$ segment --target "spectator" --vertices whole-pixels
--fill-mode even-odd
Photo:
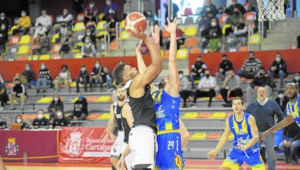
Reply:
[[[19,124],[21,129],[25,129],[28,128],[28,124],[24,122],[22,116],[21,115],[17,115],[14,120],[14,123]]]
[[[112,3],[112,1],[110,0],[106,0],[106,5],[104,10],[104,14],[106,15],[110,12],[109,11],[111,7],[114,11],[117,11],[117,5]]]
[[[112,92],[114,89],[114,87],[112,83],[113,83],[114,79],[112,74],[109,70],[108,66],[105,66],[103,72],[104,70],[104,72],[106,76],[106,82],[108,90],[108,92]]]
[[[251,11],[255,11],[256,15],[256,18],[258,18],[259,12],[257,0],[247,0],[248,2],[249,4],[250,2],[250,9],[248,10],[246,8],[246,11]]]
[[[251,97],[252,99],[253,95],[257,94],[258,92],[259,87],[264,87],[266,91],[267,97],[269,98],[271,94],[272,91],[270,78],[268,74],[266,74],[264,69],[262,66],[259,70],[258,74],[255,76],[253,80],[247,88],[247,103],[249,104],[251,101]]]
[[[218,12],[217,8],[216,8],[215,4],[212,3],[211,0],[206,0],[206,2],[202,9],[201,14],[202,17],[207,17],[207,13],[210,12],[215,15],[212,16],[215,17]]]
[[[280,143],[279,148],[279,149],[285,153],[285,161],[287,164],[290,163],[292,164],[294,161],[297,165],[298,164],[298,160],[296,155],[297,149],[298,148],[300,147],[300,130],[296,122],[293,122],[293,123],[284,128],[282,137],[283,141],[283,142]]]
[[[97,26],[96,22],[92,21],[93,20],[88,20],[88,21],[85,26],[86,30],[89,29],[90,29],[93,34],[94,34],[96,26]]]
[[[199,26],[200,30],[203,29],[208,28],[210,26],[211,22],[211,21],[214,17],[214,14],[212,12],[208,12],[207,15],[208,16],[203,18],[205,19],[200,20],[198,28]]]
[[[71,26],[73,19],[73,15],[69,13],[68,9],[63,9],[63,15],[57,19],[57,22],[62,22],[66,23],[67,28],[69,26]]]
[[[183,31],[177,28],[176,31],[177,46],[177,50],[181,48],[179,47],[184,44],[186,37]],[[170,46],[170,37],[169,40],[166,44],[166,49],[169,50]]]
[[[6,27],[8,27],[4,24],[1,24],[0,33],[0,55],[2,50],[4,52],[6,48],[6,44],[8,40],[8,32],[6,31]]]
[[[13,30],[13,35],[15,35],[21,32],[23,32],[23,34],[27,34],[29,32],[31,24],[31,19],[28,15],[27,17],[26,11],[22,11],[21,13],[21,17],[19,18],[17,28]]]
[[[52,26],[52,20],[50,16],[48,15],[47,14],[46,10],[43,10],[41,11],[42,15],[36,19],[36,21],[35,26],[38,27],[40,23],[42,26],[42,27],[46,29],[46,31],[50,31],[50,30]]]
[[[31,65],[27,64],[25,66],[25,72],[24,70],[21,76],[18,74],[16,74],[13,80],[14,81],[16,80],[14,79],[19,79],[21,83],[21,84],[28,85],[29,88],[31,86],[29,85],[34,85],[36,84],[35,79],[35,75],[34,70],[33,72],[30,68],[30,66]]]
[[[244,22],[244,18],[240,18],[239,23],[237,26],[233,26],[232,28],[233,30],[233,34],[234,34],[236,38],[234,38],[234,39],[230,41],[230,47],[234,47],[238,42],[242,43],[242,46],[246,46],[247,44],[248,31],[248,27],[246,26]]]
[[[211,38],[213,37],[213,33],[216,33],[218,38],[222,38],[222,30],[216,18],[212,18],[211,21],[210,26],[204,29],[201,33],[201,37],[205,38],[204,39],[204,41],[202,43],[202,49],[206,48],[209,43]]]
[[[40,87],[42,83],[42,87],[44,90],[42,92],[46,92],[47,84],[51,84],[50,85],[52,89],[53,84],[52,86],[52,80],[50,72],[46,67],[44,63],[41,64],[41,69],[39,70],[37,84],[37,93],[39,93],[40,91]]]
[[[6,17],[4,12],[3,11],[0,15],[0,25],[2,26],[3,23],[6,27],[5,26],[5,31],[8,32],[9,24],[10,26],[8,19]]]
[[[0,99],[1,105],[0,110],[1,112],[4,108],[4,104],[6,104],[8,100],[8,97],[5,85],[4,83],[0,82]]]
[[[89,73],[86,69],[85,65],[81,65],[81,71],[79,73],[78,77],[76,81],[76,84],[77,92],[79,92],[79,83],[84,84],[84,89],[86,93],[87,91],[87,85],[89,78]]]
[[[123,13],[121,18],[122,18],[123,21],[126,17],[126,16],[132,12],[138,11],[137,10],[134,3],[132,3],[132,0],[126,0],[126,2],[123,7]]]
[[[16,100],[20,102],[21,104],[20,110],[23,110],[24,108],[25,102],[26,102],[28,98],[25,86],[22,84],[21,83],[19,79],[15,79],[15,82],[10,95],[9,98],[10,98],[11,106],[12,107],[11,110],[15,110],[16,109],[14,105],[14,100]]]
[[[287,104],[289,101],[289,99],[285,96],[283,91],[280,91],[278,96],[275,100],[278,105],[279,105],[281,109],[285,114],[285,111]]]
[[[242,5],[238,3],[237,4],[237,0],[232,0],[232,4],[225,10],[225,13],[231,16],[234,15],[235,11],[236,12],[235,8],[236,9],[241,12],[242,16],[243,15],[247,12],[246,11],[243,5]]]
[[[50,128],[56,129],[60,129],[65,126],[71,126],[71,123],[69,119],[65,117],[63,111],[61,109],[57,109],[56,112],[56,117],[53,121],[52,125],[50,125]]]
[[[187,107],[186,102],[189,96],[189,81],[187,77],[185,76],[184,75],[183,71],[180,70],[178,73],[179,74],[180,86],[180,95],[183,99],[184,102],[182,107],[185,108]]]
[[[220,91],[220,93],[225,103],[225,104],[222,105],[225,107],[231,107],[231,102],[229,101],[228,100],[229,97],[241,97],[243,96],[243,92],[241,88],[241,81],[239,76],[235,75],[234,71],[232,69],[228,71],[228,75],[222,85],[222,87]]]
[[[72,8],[74,13],[74,15],[76,18],[78,14],[83,12],[83,10],[84,0],[72,0],[73,2]]]
[[[68,54],[70,50],[74,47],[74,40],[71,32],[69,31],[68,30],[67,37],[65,38],[63,38],[61,42],[62,42],[62,46],[59,52],[60,54],[65,55],[63,54]]]
[[[299,87],[300,90],[300,72],[296,72],[294,76],[293,82]]]
[[[203,61],[202,63],[202,57],[200,56],[198,56],[196,60],[196,63],[192,65],[191,75],[190,76],[190,80],[192,85],[192,89],[195,89],[194,80],[199,80],[204,77],[204,73],[206,69],[206,65]]]
[[[253,102],[247,107],[246,112],[251,114],[255,119],[259,134],[259,148],[261,148],[262,141],[261,137],[262,133],[270,128],[275,125],[275,119],[274,121],[275,114],[277,117],[279,122],[284,119],[284,115],[280,108],[275,101],[272,100],[267,97],[266,90],[263,86],[258,88],[257,93],[258,99]],[[268,169],[273,170],[277,169],[276,168],[275,161],[276,153],[274,150],[274,133],[273,133],[268,136],[267,136],[265,141],[264,142],[265,146],[266,144],[266,149],[268,157],[267,161],[268,163]]]
[[[90,1],[89,6],[85,7],[85,13],[84,24],[86,25],[89,20],[91,20],[95,22],[97,22],[97,20],[98,8],[96,7],[94,2],[92,1]]]
[[[177,14],[180,10],[177,4],[172,2],[173,8],[172,9],[174,10],[170,10],[174,13],[171,13],[171,16],[175,17],[174,18],[178,16]],[[168,10],[169,10],[168,5],[169,4],[165,3],[162,5],[166,8],[165,12],[166,11],[165,15],[166,21],[165,19],[165,24],[168,24],[167,20],[168,16],[170,19],[171,17],[167,15],[169,15]]]
[[[83,44],[85,42],[85,38],[88,37],[90,37],[92,43],[96,48],[96,36],[95,35],[89,27],[88,30],[87,28],[84,36],[82,39]]]
[[[83,58],[90,57],[92,58],[96,56],[96,50],[94,44],[92,44],[91,39],[90,37],[86,37],[85,40],[85,42],[81,48],[81,53],[83,56]]]
[[[58,43],[60,41],[58,40],[62,41],[64,37],[65,38],[66,38],[68,34],[69,30],[69,29],[66,22],[61,22],[61,26],[58,31],[59,35],[59,39],[55,41]]]
[[[43,55],[48,53],[49,50],[50,52],[50,44],[51,46],[50,38],[48,36],[48,32],[44,32],[43,36],[40,36],[40,37],[37,42],[40,47],[41,48],[37,48],[33,50],[33,54],[38,55]]]
[[[240,77],[243,77],[247,79],[253,79],[256,74],[257,74],[258,70],[262,65],[260,60],[257,58],[255,58],[254,53],[255,52],[251,51],[249,53],[249,58],[246,60],[244,62],[241,68],[237,73]]]
[[[37,112],[37,116],[38,114],[37,118],[34,119],[32,125],[28,128],[32,128],[31,129],[33,128],[36,129],[49,127],[50,124],[48,119],[44,117],[44,110],[40,109]]]
[[[227,36],[231,33],[234,33],[234,29],[240,24],[241,19],[244,19],[244,15],[240,12],[238,8],[234,8],[234,12],[232,16],[231,14],[229,21],[230,19],[230,23],[231,27],[225,29],[225,36]]]
[[[284,87],[283,82],[284,82],[284,78],[288,75],[286,69],[286,61],[282,58],[281,53],[278,53],[277,52],[275,61],[273,61],[271,66],[268,72],[268,73],[270,76],[272,86],[275,87],[274,78],[274,77],[277,78],[279,77],[280,79],[280,88],[282,88]]]
[[[45,35],[43,34],[48,31],[47,30],[45,27],[44,28],[40,22],[37,26],[37,28],[35,30],[34,37],[38,37],[37,38],[41,35]]]
[[[88,105],[87,101],[85,97],[83,97],[81,92],[78,92],[78,99],[74,104],[74,108],[72,116],[73,121],[74,120],[85,120],[87,115],[88,115]]]
[[[108,31],[110,35],[110,42],[111,42],[115,39],[116,35],[116,29],[115,31],[116,26],[116,22],[118,22],[118,20],[116,10],[115,12],[113,8],[110,8],[108,12],[108,14],[106,14],[106,20],[109,25],[108,30]]]
[[[6,129],[7,127],[7,122],[2,119],[0,114],[0,129]]]
[[[57,93],[59,88],[60,83],[61,84],[64,84],[67,91],[67,92],[71,92],[69,90],[69,86],[72,81],[71,76],[71,74],[69,70],[68,71],[68,66],[66,65],[62,65],[61,67],[61,71],[54,81],[54,85],[55,93]]]
[[[222,46],[221,39],[218,37],[216,32],[214,32],[213,31],[212,36],[209,41],[208,50],[210,53],[214,52],[218,52],[221,48]]]
[[[104,71],[104,70],[101,66],[99,61],[96,61],[95,66],[92,70],[91,73],[90,82],[89,80],[90,84],[90,91],[92,91],[92,85],[95,84],[100,84],[100,88],[104,87],[103,86],[103,82],[107,81],[106,80],[106,77]]]
[[[225,79],[228,75],[228,71],[233,70],[233,66],[232,62],[228,60],[228,58],[227,54],[223,54],[222,57],[222,62],[219,64],[219,68],[215,75],[216,79],[216,81],[217,85],[222,84]]]
[[[63,102],[58,94],[55,94],[52,101],[48,107],[48,109],[47,109],[50,114],[50,118],[52,119],[56,117],[55,116],[56,110],[61,109],[59,110],[64,111],[64,106]]]
[[[208,106],[209,107],[211,106],[212,98],[216,96],[216,94],[215,90],[214,90],[216,86],[216,82],[215,78],[211,76],[209,71],[207,70],[205,70],[205,77],[202,78],[199,84],[198,88],[195,93],[193,103],[189,106],[192,107],[196,107],[196,102],[198,97],[209,97],[209,101]]]

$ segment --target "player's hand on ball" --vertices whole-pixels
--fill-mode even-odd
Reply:
[[[145,40],[148,38],[148,35],[143,32],[141,27],[140,30],[141,31],[134,31],[128,30],[129,34],[130,34],[134,37],[138,39]]]
[[[208,152],[208,159],[210,160],[214,160],[217,154],[218,153],[214,150],[210,152]]]
[[[156,26],[155,24],[155,27],[151,26],[151,38],[152,42],[156,43],[154,44],[159,44],[160,42],[160,29],[157,24]]]
[[[117,164],[117,166],[118,170],[126,170],[125,165],[125,159],[122,155]]]
[[[174,19],[173,22],[170,22],[169,18],[167,18],[168,26],[164,26],[166,31],[168,31],[170,33],[176,33],[177,26],[178,22],[177,23],[177,18]]]

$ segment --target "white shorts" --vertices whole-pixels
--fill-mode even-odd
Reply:
[[[152,128],[149,127],[149,126],[139,125],[131,129],[129,136],[129,145],[131,152],[133,155],[132,168],[145,168],[154,169],[155,167],[156,147],[157,149],[156,140],[156,135]]]
[[[131,170],[132,168],[131,167],[133,159],[133,154],[131,153],[125,157],[125,161],[127,170]],[[122,152],[122,154],[125,150],[127,146],[126,142],[124,146],[123,144]]]
[[[122,149],[125,144],[126,147],[126,143],[122,140],[124,140],[124,132],[122,131],[118,131],[118,135],[111,149],[111,157],[114,157],[119,158],[123,152]]]

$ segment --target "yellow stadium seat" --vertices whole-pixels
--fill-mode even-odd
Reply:
[[[120,39],[122,40],[126,40],[132,37],[131,36],[126,30],[125,30],[121,32],[121,36]]]
[[[103,20],[103,19],[105,15],[104,13],[100,13],[98,16],[98,17],[100,21]]]
[[[74,57],[76,59],[81,59],[83,57],[81,53],[77,53]]]
[[[123,29],[125,29],[125,20],[122,20],[120,24],[120,27]]]
[[[53,35],[51,41],[51,43],[55,43],[57,38],[59,38],[59,33],[57,33]]]
[[[21,54],[25,54],[29,53],[29,49],[30,49],[28,45],[22,45],[19,49],[17,53],[15,54],[19,55]]]
[[[71,87],[76,87],[76,82],[75,81],[71,83],[70,86]]]
[[[161,56],[163,59],[164,55],[164,51],[163,50],[159,50],[161,51]]]
[[[31,39],[32,38],[28,35],[23,35],[21,38],[19,43],[17,44],[26,44],[30,43]]]
[[[45,115],[44,113],[44,117],[48,119],[50,119],[50,114],[46,113]]]
[[[97,30],[102,30],[105,28],[103,26],[108,22],[106,21],[101,21],[99,22],[98,23],[96,29]]]
[[[72,113],[65,113],[64,116],[67,117],[71,117],[72,115]]]
[[[73,103],[75,103],[78,99],[78,97],[77,97],[73,99],[72,102]]]
[[[12,27],[8,33],[8,34],[12,34],[12,33],[14,29],[19,28],[17,27],[19,26],[16,25],[12,26]]]
[[[100,96],[99,98],[94,101],[98,102],[104,102],[111,101],[111,96]]]
[[[199,84],[200,82],[200,80],[195,80],[194,82],[195,84]]]
[[[38,60],[50,60],[50,55],[46,54],[43,55],[39,57],[41,58]]]
[[[53,98],[51,97],[44,97],[40,99],[36,102],[39,103],[49,103],[53,101]]]
[[[224,118],[226,116],[226,112],[214,112],[210,117],[210,118],[215,119]]]
[[[196,133],[192,135],[191,139],[196,140],[201,140],[205,139],[207,134],[204,132],[198,132],[200,133]]]
[[[185,35],[188,36],[195,36],[197,33],[197,28],[195,26],[192,26],[188,27],[185,31]]]
[[[177,59],[186,59],[188,56],[188,50],[186,49],[178,49],[177,52]]]
[[[32,55],[34,56],[29,56],[28,59],[28,61],[31,61],[38,60],[38,56],[36,55]]]
[[[104,113],[97,119],[101,119],[104,120],[102,119],[106,120],[110,119],[111,114],[109,113]]]
[[[83,22],[77,22],[72,30],[73,31],[81,31],[85,30],[85,27]]]
[[[197,112],[189,112],[185,113],[182,117],[182,119],[192,119],[197,118],[198,114]]]
[[[233,140],[234,139],[234,135],[231,133],[228,138],[228,140]]]
[[[7,100],[7,104],[11,104],[10,99],[8,102]],[[15,105],[17,102],[17,100],[12,101],[14,102]]]
[[[106,31],[102,31],[98,33],[97,37],[107,34],[105,35],[109,36],[109,33]],[[99,39],[102,40],[104,40],[104,38]]]
[[[254,34],[250,36],[249,39],[249,44],[260,44],[262,40],[261,36],[258,34]]]
[[[222,29],[222,34],[225,35],[225,31],[226,29],[231,27],[231,25],[229,24],[227,24],[223,26]]]

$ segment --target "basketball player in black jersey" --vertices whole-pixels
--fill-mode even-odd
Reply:
[[[143,32],[139,32],[131,33],[134,37],[138,38],[144,41],[148,48],[150,52],[152,62],[145,72],[141,74],[138,73],[137,69],[125,64],[120,64],[114,68],[114,76],[116,81],[122,84],[125,84],[124,89],[127,90],[127,98],[128,102],[123,106],[122,113],[128,124],[131,128],[129,136],[129,143],[122,155],[119,162],[124,166],[124,158],[131,152],[133,156],[132,164],[131,167],[135,170],[146,170],[154,168],[155,164],[156,142],[156,135],[157,131],[156,124],[156,117],[154,107],[154,103],[150,93],[151,90],[149,85],[160,73],[162,69],[162,64],[161,55],[159,50],[155,44],[155,39],[154,39],[159,32],[159,27],[155,25],[155,32],[151,30],[153,36],[151,38]]]
[[[108,124],[105,136],[104,135],[103,142],[105,143],[110,139],[115,141],[111,150],[111,162],[115,169],[117,169],[117,163],[123,151],[123,146],[127,144],[124,143],[124,130],[122,126],[122,117],[121,112],[126,96],[126,94],[124,90],[123,91],[123,86],[119,85],[116,90],[117,100],[117,102],[115,102],[111,105],[110,109],[110,113],[111,115]],[[117,126],[118,132],[117,139],[113,133],[115,126],[115,121],[117,122]]]

